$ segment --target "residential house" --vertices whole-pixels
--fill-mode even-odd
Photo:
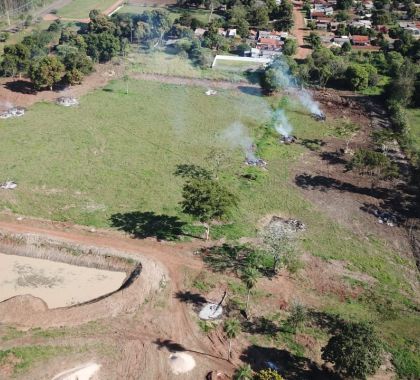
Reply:
[[[324,9],[324,12],[326,16],[332,16],[334,12],[334,11],[333,7],[328,7]]]
[[[339,37],[334,37],[333,42],[340,46],[341,47],[344,43],[349,42],[350,44],[350,38],[347,36],[343,36]]]
[[[369,36],[358,35],[354,35],[352,36],[351,37],[351,43],[356,46],[367,46],[371,43],[370,42]]]
[[[257,44],[257,47],[262,50],[269,50],[276,51],[280,51],[281,48],[283,44],[283,42],[277,39],[269,38],[260,38]]]

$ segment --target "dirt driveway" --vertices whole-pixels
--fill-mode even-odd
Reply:
[[[296,38],[298,43],[298,49],[295,58],[304,59],[310,54],[312,50],[305,45],[304,37],[309,34],[305,25],[303,13],[301,12],[302,8],[302,2],[293,2],[294,8],[293,7],[294,22],[294,26],[291,32]]]

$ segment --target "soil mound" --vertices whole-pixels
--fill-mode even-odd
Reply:
[[[7,314],[11,319],[14,316],[18,317],[26,313],[26,315],[36,313],[44,312],[49,309],[47,305],[42,299],[29,295],[20,295],[8,299],[0,303],[0,315],[4,315],[7,310]]]
[[[93,379],[96,372],[100,369],[100,365],[93,363],[89,363],[82,365],[60,373],[51,380],[89,380]]]
[[[169,357],[169,362],[172,372],[176,375],[183,373],[189,372],[190,371],[194,368],[196,364],[194,359],[191,355],[181,352],[176,352],[178,353],[171,354]]]

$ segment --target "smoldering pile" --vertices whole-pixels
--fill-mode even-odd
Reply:
[[[235,122],[228,128],[224,131],[220,137],[224,140],[222,141],[229,143],[233,147],[240,147],[244,151],[245,157],[244,165],[250,166],[257,167],[265,169],[267,166],[267,162],[261,158],[256,156],[256,147],[251,138],[247,129],[243,124],[239,122]]]
[[[280,143],[288,145],[289,144],[295,143],[297,141],[297,137],[295,136],[282,136],[280,139]]]
[[[7,110],[0,114],[0,119],[6,119],[16,117],[20,117],[24,115],[26,110],[22,107],[14,107],[7,109]]]
[[[326,116],[322,111],[320,114],[312,113],[311,116],[317,121],[324,121],[326,120]]]
[[[68,96],[62,96],[64,97],[60,97],[56,100],[56,104],[67,107],[70,107],[79,105],[79,101],[76,98]]]
[[[245,162],[246,165],[251,166],[263,168],[266,168],[267,164],[268,163],[264,160],[260,158],[255,157],[249,158],[251,157],[246,157]]]

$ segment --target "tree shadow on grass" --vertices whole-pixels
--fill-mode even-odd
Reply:
[[[397,192],[396,190],[379,187],[374,188],[364,187],[360,187],[347,182],[343,182],[336,179],[318,175],[314,175],[303,173],[295,177],[295,184],[305,190],[319,190],[325,192],[329,190],[336,190],[371,196],[380,199],[387,199],[390,197],[394,197]]]
[[[280,330],[276,323],[269,319],[263,316],[253,318],[253,321],[247,320],[243,321],[242,325],[242,329],[248,333],[252,334],[256,334],[274,336]]]
[[[182,236],[191,236],[184,233],[183,228],[186,224],[177,217],[163,214],[159,215],[152,212],[146,212],[134,211],[136,212],[118,213],[111,216],[110,219],[112,226],[131,234],[134,238],[143,238],[154,237],[158,240],[175,240]]]
[[[204,305],[208,301],[203,296],[197,293],[193,293],[189,291],[180,291],[175,294],[175,298],[176,298],[182,302],[187,304],[191,304],[197,307]]]
[[[270,366],[274,367],[286,380],[339,380],[342,378],[331,372],[326,368],[321,367],[316,363],[307,358],[294,355],[287,351],[282,349],[267,347],[263,347],[256,345],[251,345],[242,352],[240,359],[251,366],[256,371],[267,368]]]

